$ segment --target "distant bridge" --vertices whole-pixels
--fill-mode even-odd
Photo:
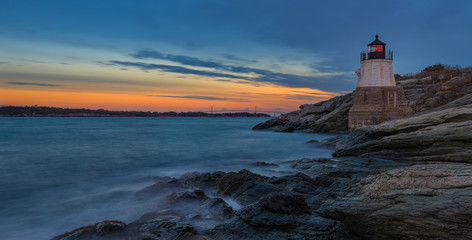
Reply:
[[[280,111],[262,110],[258,110],[256,106],[254,109],[254,111],[252,111],[249,109],[222,109],[218,110],[214,109],[213,108],[212,106],[210,111],[201,111],[203,112],[211,114],[218,113],[227,113],[244,112],[263,113],[275,116],[287,113],[287,112]]]

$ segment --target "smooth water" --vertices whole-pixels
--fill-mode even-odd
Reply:
[[[329,157],[331,153],[330,149],[316,147],[305,143],[312,139],[320,140],[333,135],[293,133],[278,133],[267,131],[251,131],[252,126],[268,119],[262,118],[0,118],[0,239],[47,239],[75,228],[108,219],[114,219],[130,222],[152,209],[152,204],[139,202],[134,198],[135,192],[153,183],[147,176],[168,176],[177,177],[186,172],[193,171],[203,172],[220,170],[227,171],[237,171],[245,168],[258,173],[268,175],[281,175],[290,170],[284,162],[305,157]],[[280,167],[255,167],[250,164],[258,161],[277,163]]]

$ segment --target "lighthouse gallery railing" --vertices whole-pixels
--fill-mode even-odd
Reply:
[[[388,50],[386,53],[385,59],[389,60],[393,60],[393,52],[392,50]],[[360,59],[361,61],[370,59],[368,57],[368,53],[364,51],[360,53]]]

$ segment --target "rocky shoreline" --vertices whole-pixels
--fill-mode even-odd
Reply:
[[[294,168],[294,173],[279,177],[262,176],[246,170],[235,172],[189,173],[177,178],[157,178],[154,184],[136,193],[136,198],[156,200],[156,210],[143,216],[136,221],[128,224],[118,221],[106,221],[77,229],[53,239],[277,239],[472,239],[472,138],[472,74],[469,70],[445,76],[439,74],[424,76],[420,79],[399,79],[398,83],[403,85],[411,106],[417,112],[412,116],[358,129],[351,133],[311,144],[322,144],[333,148],[333,158],[306,158],[283,163]],[[352,95],[345,95],[328,101],[310,105],[303,105],[300,110],[260,124],[254,129],[270,129],[280,131],[345,132],[347,128],[346,116],[352,102]],[[257,166],[271,168],[270,164],[259,162]],[[415,90],[418,84],[422,84],[424,90]]]
[[[157,178],[154,184],[136,193],[137,198],[156,201],[156,210],[129,224],[119,221],[105,221],[80,228],[56,237],[53,239],[206,239],[362,239],[362,235],[354,232],[339,218],[330,216],[334,210],[330,209],[327,203],[348,194],[355,181],[367,176],[368,172],[400,165],[407,166],[412,163],[399,163],[385,160],[373,163],[368,160],[355,160],[346,158],[341,160],[335,159],[302,159],[284,163],[293,167],[298,173],[280,177],[270,177],[258,175],[247,170],[236,172],[189,173],[177,178]]]
[[[403,162],[374,158],[317,158],[297,160],[285,163],[294,168],[297,173],[279,177],[262,176],[246,170],[235,172],[189,173],[177,178],[157,178],[154,184],[136,193],[137,198],[156,201],[156,211],[145,214],[137,220],[127,224],[120,221],[105,221],[71,231],[53,239],[239,239],[451,239],[470,239],[472,232],[470,221],[472,214],[472,164],[448,163]]]

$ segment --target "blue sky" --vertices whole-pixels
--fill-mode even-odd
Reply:
[[[357,78],[354,72],[359,66],[359,52],[365,50],[376,34],[394,51],[394,72],[401,74],[417,72],[427,66],[438,63],[453,65],[470,66],[470,54],[472,50],[472,1],[461,0],[337,1],[295,0],[288,1],[272,0],[227,0],[133,1],[47,0],[41,1],[1,0],[0,8],[0,88],[12,90],[80,92],[175,97],[176,101],[190,100],[231,101],[236,99],[274,109],[281,105],[284,98],[293,105],[283,107],[293,108],[304,101],[313,102],[354,90]],[[0,98],[0,104],[13,104],[18,100]],[[104,107],[133,109],[133,105],[111,106]],[[158,111],[161,107],[148,105]],[[70,106],[59,102],[57,106]],[[198,109],[198,104],[189,109]],[[280,89],[273,92],[269,89]]]

